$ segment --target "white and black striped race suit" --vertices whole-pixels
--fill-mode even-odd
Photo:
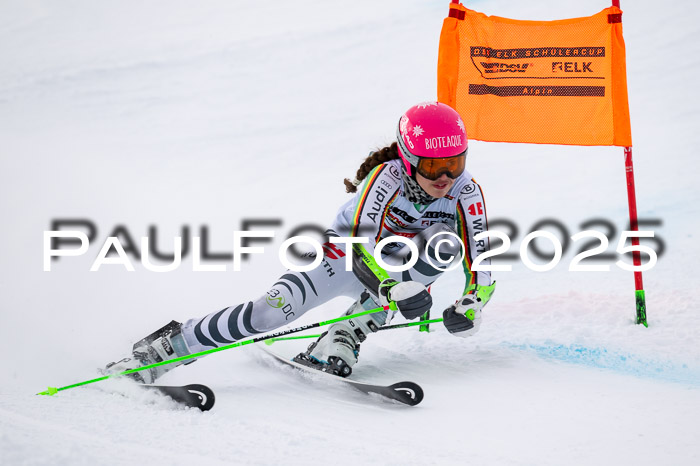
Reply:
[[[436,233],[455,232],[465,245],[466,253],[462,259],[466,280],[465,291],[472,285],[491,285],[490,272],[472,272],[471,264],[476,256],[488,250],[488,241],[475,241],[473,236],[488,229],[485,203],[481,188],[466,171],[458,177],[447,195],[426,206],[412,204],[403,194],[400,160],[396,159],[377,166],[368,176],[354,197],[339,209],[328,236],[366,236],[370,242],[364,246],[371,254],[377,242],[392,235],[413,239],[422,250],[428,238]],[[327,242],[323,245],[324,257],[320,266],[308,272],[288,271],[277,280],[264,295],[254,300],[228,307],[203,317],[188,320],[183,326],[182,331],[191,353],[225,345],[255,334],[270,331],[293,321],[309,310],[339,296],[348,296],[356,300],[367,286],[352,272],[345,270],[346,252],[344,245]],[[399,281],[416,280],[428,286],[442,273],[427,263],[425,255],[433,256],[435,251],[430,247],[421,253],[419,260],[411,270],[388,274]],[[400,256],[406,246],[399,243],[391,243],[381,252],[388,262]],[[488,258],[481,263],[489,264]]]

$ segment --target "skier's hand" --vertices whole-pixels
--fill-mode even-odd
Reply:
[[[428,292],[424,285],[415,281],[398,282],[392,279],[386,279],[380,283],[378,292],[381,304],[385,306],[389,305],[394,301],[399,311],[406,319],[411,320],[421,316],[427,312],[432,307],[432,297]]]
[[[477,298],[475,294],[467,294],[443,312],[443,322],[448,331],[456,336],[467,337],[474,335],[479,329],[481,322],[481,311],[483,304]]]
[[[443,322],[448,331],[456,336],[467,337],[474,335],[480,329],[482,309],[488,302],[495,289],[496,281],[493,284],[486,286],[473,285],[468,289],[466,294],[453,305],[447,308],[443,313]]]

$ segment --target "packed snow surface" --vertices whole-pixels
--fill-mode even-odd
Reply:
[[[407,0],[335,2],[316,0],[281,2],[127,0],[118,2],[4,0],[0,5],[0,245],[0,353],[3,357],[0,397],[0,464],[82,464],[573,464],[700,465],[700,321],[695,304],[700,192],[697,185],[700,124],[696,74],[700,71],[700,3],[687,0],[665,3],[622,0],[639,217],[660,222],[652,228],[665,247],[657,265],[644,274],[650,328],[634,325],[634,277],[610,261],[610,272],[568,272],[568,265],[580,246],[571,244],[557,268],[538,274],[514,259],[513,271],[494,273],[499,285],[476,337],[457,339],[436,324],[430,334],[402,328],[373,335],[364,343],[354,377],[376,384],[410,380],[421,384],[427,396],[418,407],[402,406],[328,384],[283,367],[254,345],[222,352],[166,374],[164,384],[206,383],[216,391],[217,404],[210,413],[184,408],[123,381],[107,381],[45,397],[35,392],[96,377],[98,367],[128,354],[131,344],[173,319],[181,321],[262,295],[283,271],[274,251],[295,228],[306,223],[327,226],[347,196],[342,185],[369,151],[392,141],[399,115],[411,105],[435,98],[439,31],[449,2]],[[628,219],[623,150],[470,142],[468,168],[485,190],[490,220],[509,219],[518,226],[510,252],[539,220],[557,218],[573,236],[591,219],[606,219],[617,228],[608,251],[613,252]],[[227,272],[193,272],[191,254],[175,272],[159,273],[105,264],[98,273],[88,271],[106,238],[120,225],[137,241],[155,225],[159,251],[172,251],[172,237],[195,235],[208,226],[210,252],[231,252],[233,231],[241,230],[244,219],[279,219],[274,242],[235,272],[226,260]],[[467,6],[488,14],[523,19],[555,19],[591,15],[608,6],[605,1],[470,1]],[[53,260],[51,272],[43,272],[43,233],[57,219],[89,219],[98,229],[87,255]],[[435,316],[459,296],[464,281],[457,270],[434,285]],[[295,325],[337,317],[350,302],[339,298],[304,315]],[[275,342],[271,350],[292,356],[309,341]]]

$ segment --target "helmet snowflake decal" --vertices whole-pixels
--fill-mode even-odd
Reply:
[[[462,131],[465,132],[466,132],[465,127],[463,122],[460,117],[460,119],[457,119],[457,124]]]
[[[413,127],[413,133],[414,137],[417,137],[423,134],[424,132],[424,131],[420,125],[417,125]]]

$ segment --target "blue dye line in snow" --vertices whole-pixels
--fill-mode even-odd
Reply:
[[[567,345],[566,344],[506,344],[508,347],[526,351],[532,351],[542,358],[559,360],[564,362],[611,370],[630,375],[696,386],[700,386],[700,370],[691,368],[686,364],[680,364],[669,361],[662,361],[646,359],[630,353],[611,351],[605,348],[592,348],[579,345]]]

